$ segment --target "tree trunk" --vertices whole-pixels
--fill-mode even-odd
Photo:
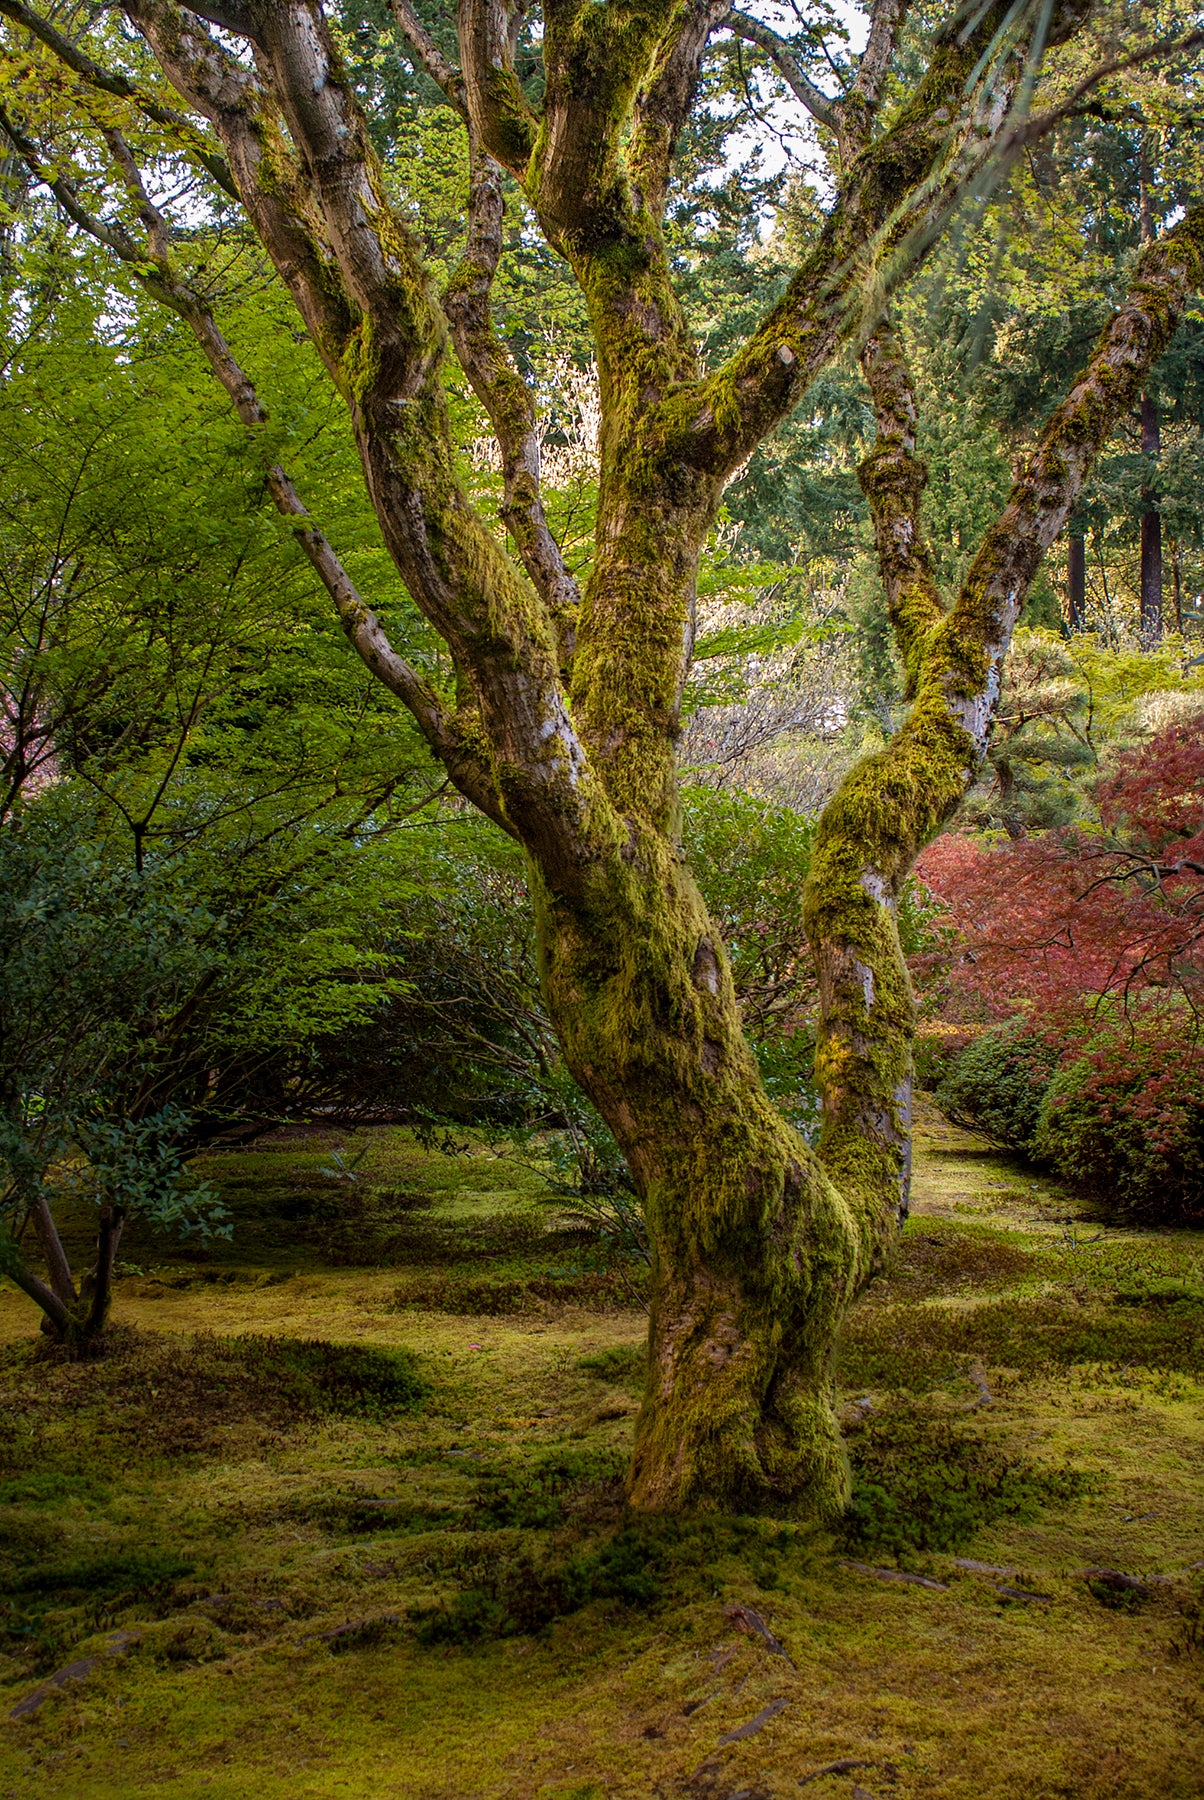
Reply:
[[[1077,534],[1069,537],[1067,562],[1068,582],[1068,625],[1071,632],[1084,630],[1086,618],[1086,549],[1084,536]]]
[[[114,1267],[123,1228],[124,1216],[121,1208],[106,1201],[100,1210],[95,1264],[81,1284],[81,1319],[75,1341],[81,1348],[95,1343],[103,1334],[107,1326],[111,1304]]]
[[[583,902],[572,905],[539,892],[538,916],[547,998],[572,1071],[613,1128],[635,1176],[653,1248],[648,1387],[637,1423],[628,1497],[642,1511],[674,1511],[697,1506],[835,1515],[847,1499],[847,1472],[834,1414],[831,1360],[837,1324],[868,1262],[858,1225],[806,1142],[784,1122],[766,1095],[742,1029],[727,958],[692,879],[664,841],[649,834],[597,876]]]
[[[1171,537],[1169,544],[1175,629],[1178,635],[1183,636],[1182,590],[1182,556],[1180,540],[1176,537]]]
[[[1163,627],[1163,587],[1161,518],[1157,508],[1155,490],[1148,485],[1143,491],[1144,509],[1141,520],[1140,592],[1140,631],[1142,647],[1149,650],[1161,642]],[[1141,449],[1143,455],[1156,460],[1160,454],[1160,421],[1157,403],[1148,392],[1141,398]]]

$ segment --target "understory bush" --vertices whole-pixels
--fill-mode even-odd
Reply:
[[[429,1645],[444,1643],[470,1644],[482,1640],[532,1633],[596,1600],[610,1599],[635,1607],[650,1607],[660,1594],[662,1557],[658,1546],[639,1530],[626,1528],[601,1545],[560,1562],[539,1560],[523,1547],[510,1558],[492,1558],[475,1583],[457,1592],[447,1605],[410,1609],[419,1642]]]
[[[1058,1046],[1018,1019],[983,1034],[964,1049],[938,1088],[937,1101],[951,1119],[974,1127],[1005,1148],[1028,1151],[1036,1129],[1044,1092],[1060,1061]]]
[[[928,1405],[900,1400],[880,1413],[872,1414],[853,1436],[851,1450],[855,1483],[842,1530],[846,1546],[873,1554],[903,1555],[912,1550],[948,1552],[967,1546],[976,1531],[1002,1517],[1033,1519],[1047,1504],[1071,1499],[1082,1489],[1084,1478],[1074,1470],[1044,1470],[1008,1454],[985,1433],[969,1429]]]
[[[964,1051],[939,1088],[937,1099],[951,1118],[979,1129],[996,1142],[1052,1169],[1059,1178],[1088,1192],[1129,1217],[1153,1224],[1204,1224],[1204,1048],[1194,1041],[1193,1022],[1180,1007],[1057,1025],[1014,1019],[982,1035]]]
[[[1116,1027],[1056,1073],[1046,1089],[1031,1146],[1033,1154],[1061,1177],[1099,1193],[1133,1218],[1153,1223],[1204,1224],[1204,1053],[1168,1033],[1130,1038]]]

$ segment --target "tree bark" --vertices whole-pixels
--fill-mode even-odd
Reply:
[[[1067,570],[1068,584],[1068,625],[1071,632],[1084,630],[1086,616],[1086,551],[1085,540],[1082,535],[1074,534],[1068,540]]]
[[[847,1497],[847,1478],[833,1409],[830,1358],[837,1322],[863,1271],[862,1236],[856,1221],[806,1143],[784,1122],[766,1096],[742,1030],[727,958],[694,883],[672,847],[646,833],[627,860],[600,871],[584,900],[570,902],[539,891],[538,916],[548,1002],[571,1069],[613,1128],[636,1179],[653,1246],[649,1380],[638,1423],[628,1492],[633,1506],[667,1512],[698,1504],[834,1513]]]
[[[81,1284],[81,1302],[84,1309],[76,1340],[81,1347],[94,1343],[102,1336],[107,1325],[111,1306],[114,1268],[123,1228],[124,1218],[122,1208],[106,1201],[100,1209],[95,1263]]]
[[[1148,484],[1143,490],[1144,509],[1141,518],[1140,559],[1140,635],[1143,649],[1153,649],[1161,642],[1163,627],[1162,525],[1154,488]],[[1160,419],[1158,405],[1152,395],[1145,393],[1141,397],[1140,422],[1142,455],[1156,461],[1160,454]]]

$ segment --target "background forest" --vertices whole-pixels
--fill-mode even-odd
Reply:
[[[1056,1688],[1074,1658],[1092,1714],[1057,1754],[1009,1748],[997,1779],[1041,1796],[1196,1792],[1169,1747],[1197,1729],[1141,1690],[1152,1748],[1130,1769],[1091,1737],[1116,1656],[1199,1670],[1198,1485],[1162,1468],[1156,1577],[1128,1576],[1102,1524],[1021,1541],[1049,1509],[1139,1507],[1100,1472],[1131,1424],[1132,1494],[1160,1442],[1150,1399],[1184,1436],[1200,1365],[1204,1143],[1204,312],[1198,295],[1108,445],[1026,599],[987,760],[956,818],[922,854],[900,902],[900,934],[918,999],[919,1219],[840,1350],[854,1499],[832,1538],[765,1521],[640,1535],[618,1494],[642,1361],[650,1243],[623,1151],[568,1069],[542,993],[526,855],[458,794],[412,720],[355,653],[272,485],[281,467],[402,656],[442,693],[456,684],[447,648],[407,594],[368,498],[345,410],[242,212],[163,157],[125,179],[93,154],[121,102],[67,76],[15,4],[0,0],[0,1268],[23,1293],[5,1332],[3,1602],[0,1673],[45,1734],[11,1777],[77,1795],[247,1793],[261,1711],[286,1753],[263,1793],[377,1792],[369,1765],[393,1691],[370,1658],[407,1646],[423,1793],[648,1794],[669,1727],[651,1697],[704,1649],[658,1623],[670,1601],[693,1635],[719,1598],[758,1737],[798,1669],[774,1604],[823,1617],[809,1651],[834,1685],[851,1642],[862,1686],[810,1732],[819,1776],[927,1795],[994,1795],[970,1745],[1004,1729],[981,1715],[876,1732],[879,1626],[928,1671],[919,1614],[880,1616],[976,1582],[1026,1643],[982,1653],[1012,1708]],[[685,849],[729,951],[743,1022],[774,1106],[814,1142],[819,990],[799,904],[822,809],[860,758],[886,744],[910,705],[858,472],[875,444],[875,406],[851,345],[734,474],[701,561],[698,638],[679,740]],[[919,402],[925,526],[942,590],[954,593],[1023,462],[1127,290],[1138,254],[1200,197],[1200,79],[1190,55],[1118,67],[992,184],[982,183],[894,303]],[[796,104],[800,82],[843,88],[866,21],[821,5],[715,38],[678,152],[667,216],[673,272],[707,369],[741,346],[819,234],[832,198],[824,132]],[[582,588],[596,550],[601,401],[584,298],[510,183],[493,314],[537,409],[544,507]],[[329,6],[396,203],[444,279],[464,254],[470,167],[459,116],[398,40],[387,0]],[[258,382],[257,419],[236,413],[131,233],[159,208],[172,213],[174,270]],[[453,352],[442,372],[468,491],[501,537],[509,529],[502,466],[486,414]],[[628,1717],[616,1667],[635,1633],[641,1734],[610,1769],[572,1734],[587,1663],[599,1718]],[[533,1713],[510,1654],[522,1638],[560,1710],[546,1769],[516,1776]],[[122,67],[137,39],[111,7],[46,8]],[[786,1786],[740,1786],[691,1754],[656,1793],[774,1800]],[[1089,1535],[1091,1631],[1040,1611]],[[373,1675],[332,1677],[315,1742],[302,1658],[352,1652]],[[182,1669],[239,1671],[239,1700],[163,1700]],[[939,8],[917,4],[900,30],[899,89],[924,65]],[[123,1778],[71,1759],[122,1729],[151,1761]],[[85,1717],[54,1710],[81,1644],[107,1698]],[[1049,1376],[1104,1421],[1059,1438]],[[853,1569],[873,1592],[828,1629],[828,1587]],[[1169,41],[1197,31],[1196,11],[1153,0],[1150,30]],[[147,1688],[113,1700],[125,1652],[145,1656]],[[482,1710],[468,1719],[460,1655],[479,1657]],[[131,1524],[126,1457],[160,1525]],[[975,1298],[982,1341],[936,1308]],[[449,8],[416,10],[450,56]],[[1127,41],[1122,7],[1085,60]],[[267,1635],[303,1621],[293,1667]],[[452,1767],[431,1746],[452,1709]],[[221,1564],[233,1520],[248,1563]],[[331,1560],[301,1579],[294,1545]]]

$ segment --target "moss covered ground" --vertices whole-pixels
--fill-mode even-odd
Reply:
[[[848,1323],[839,1370],[856,1486],[848,1520],[836,1534],[768,1518],[641,1524],[623,1516],[620,1478],[642,1377],[642,1316],[626,1275],[550,1210],[535,1172],[487,1153],[425,1153],[403,1133],[299,1134],[210,1159],[234,1215],[234,1239],[208,1248],[128,1238],[109,1355],[72,1365],[41,1351],[29,1304],[15,1291],[0,1300],[0,1795],[156,1800],[646,1796],[765,1800],[800,1793],[865,1798],[1195,1797],[1204,1793],[1204,1245],[1197,1234],[1127,1232],[928,1113],[921,1118],[915,1212],[894,1265]]]

